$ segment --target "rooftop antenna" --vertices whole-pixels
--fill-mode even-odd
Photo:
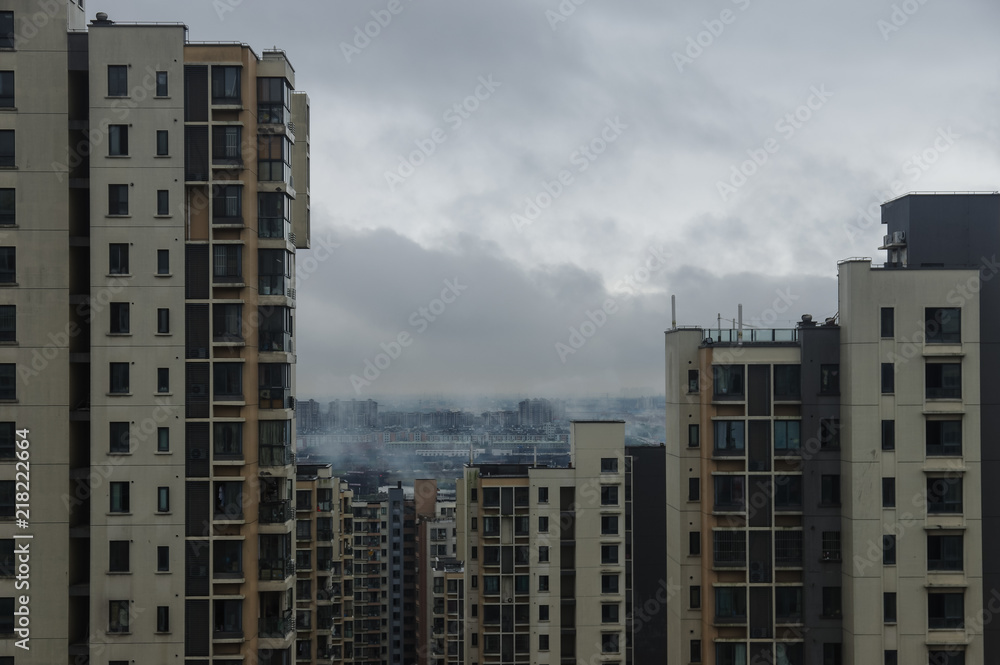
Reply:
[[[676,310],[676,295],[671,295],[671,314],[672,318],[671,329],[675,331],[677,327]]]

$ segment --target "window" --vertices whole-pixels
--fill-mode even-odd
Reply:
[[[258,95],[258,122],[263,124],[268,123],[284,123],[288,110],[288,85],[283,77],[261,77],[257,79]]]
[[[168,130],[156,130],[156,156],[169,156],[169,134]]]
[[[820,394],[839,394],[840,390],[839,381],[839,364],[823,364],[820,368],[820,386],[819,390]]]
[[[775,477],[774,504],[776,511],[789,510],[797,511],[802,509],[802,475],[780,475]]]
[[[880,314],[880,337],[885,338],[894,338],[894,309],[891,307],[882,307]]]
[[[242,457],[242,439],[243,423],[237,422],[216,422],[214,425],[214,452],[217,457],[234,459],[238,459]]]
[[[242,156],[242,127],[238,125],[221,125],[212,127],[212,164],[242,165],[243,161]],[[267,196],[282,199],[285,195],[281,191]]]
[[[714,509],[721,511],[741,511],[745,509],[745,475],[713,475],[714,493]]]
[[[800,391],[801,381],[801,366],[797,364],[793,365],[785,365],[779,364],[774,366],[774,399],[777,401],[798,401],[801,397]]]
[[[128,95],[127,73],[128,67],[125,65],[108,65],[107,69],[108,77],[108,97],[124,97]]]
[[[549,561],[549,546],[539,546],[538,551],[538,561],[541,563],[545,563]]]
[[[157,626],[156,631],[162,633],[169,632],[169,606],[157,606]]]
[[[290,285],[290,279],[293,259],[291,253],[281,249],[260,249],[258,255],[259,293],[263,295],[285,295]]]
[[[11,460],[16,458],[15,427],[15,422],[0,422],[0,459]],[[0,543],[3,543],[2,539],[0,539]]]
[[[881,420],[881,444],[882,450],[886,451],[895,449],[895,424],[894,420]]]
[[[538,499],[537,500],[538,503],[548,503],[549,500],[548,487],[538,487],[537,490]]]
[[[689,609],[696,610],[701,608],[701,585],[692,585],[689,589]]]
[[[689,556],[700,556],[701,549],[700,546],[700,532],[694,531],[689,533]]]
[[[746,567],[747,541],[746,532],[738,530],[715,530],[713,534],[713,562],[716,567],[735,567],[739,568]]]
[[[15,108],[14,71],[0,71],[0,108]],[[0,43],[3,39],[3,36],[0,36]]]
[[[157,207],[156,214],[159,216],[169,216],[170,212],[169,195],[169,190],[157,190]]]
[[[157,572],[168,572],[170,568],[169,555],[169,546],[157,546]],[[168,488],[160,488],[161,490]]]
[[[688,424],[688,447],[692,448],[696,448],[700,446],[700,426],[697,424]]]
[[[820,426],[820,440],[821,448],[825,450],[836,450],[840,448],[840,430],[841,428],[839,418],[820,418],[819,424]]]
[[[619,505],[619,486],[601,486],[601,505],[607,506],[608,505]]]
[[[796,567],[802,565],[803,532],[800,530],[775,530],[774,535],[775,565],[781,567]]]
[[[157,308],[157,334],[169,334],[170,330],[169,319],[169,308]]]
[[[840,531],[829,531],[827,532],[822,532],[821,539],[822,550],[821,551],[821,561],[841,561],[841,535]]]
[[[896,536],[892,534],[886,534],[882,536],[883,565],[896,565]]]
[[[962,373],[960,363],[928,363],[925,370],[926,384],[926,399],[960,399],[962,395],[961,386]]]
[[[115,394],[128,394],[130,389],[129,382],[129,363],[123,362],[112,362],[110,365],[110,388],[109,392]]]
[[[290,162],[291,144],[286,136],[280,135],[258,135],[257,140],[257,165],[258,181],[264,181],[287,182],[290,174]]]
[[[780,455],[784,453],[793,453],[799,451],[800,447],[801,425],[801,420],[774,420],[774,444],[775,454]]]
[[[894,394],[894,363],[881,363],[881,394]]]
[[[619,593],[619,575],[615,574],[601,574],[601,593],[605,594],[614,593]]]
[[[747,618],[746,597],[745,587],[715,587],[715,595],[716,623],[745,623]]]
[[[129,492],[129,482],[110,482],[110,512],[115,513],[126,513],[130,512]]]
[[[840,475],[821,475],[821,496],[820,500],[821,504],[830,505],[840,505],[841,498],[840,487]]]
[[[963,509],[962,478],[927,478],[927,512],[931,514],[952,513],[961,513]]]
[[[822,618],[839,618],[841,615],[841,587],[822,587]]]
[[[11,226],[16,224],[16,190],[12,188],[2,188],[0,191],[0,226]]]
[[[170,393],[169,378],[169,368],[157,368],[157,393]]]
[[[108,125],[108,156],[129,156],[128,130],[128,125]]]
[[[898,650],[884,650],[884,665],[898,665]]]
[[[0,305],[0,341],[16,341],[16,306],[12,305]]]
[[[601,623],[618,623],[620,620],[620,616],[619,612],[620,608],[618,604],[605,603],[601,605]]]
[[[897,597],[895,592],[885,592],[883,595],[883,619],[884,623],[897,623]]]
[[[716,399],[742,399],[744,392],[744,365],[713,365],[713,397]]]
[[[216,399],[239,399],[243,397],[242,378],[243,363],[214,363],[214,370],[213,394]]]
[[[842,644],[838,643],[823,643],[823,665],[842,665]]]
[[[926,456],[960,456],[962,452],[962,420],[927,420],[926,425]]]
[[[109,541],[109,572],[130,572],[129,552],[130,542],[126,540],[121,541]]]
[[[549,591],[549,579],[548,575],[539,575],[538,580],[538,592],[545,592]]]
[[[738,643],[727,643],[717,642],[715,645],[717,665],[745,665],[748,663],[747,656],[747,648],[746,644]]]
[[[113,633],[129,633],[129,600],[111,600],[109,603],[109,623],[108,632]]]
[[[213,215],[215,223],[242,223],[242,185],[213,185]]]
[[[15,517],[15,481],[11,480],[4,480],[0,482],[0,517],[7,518]]]
[[[687,393],[696,393],[700,392],[699,370],[688,370],[688,382]]]
[[[601,458],[601,473],[618,473],[618,458]]]
[[[0,130],[0,167],[13,167],[16,165],[15,158],[15,137],[14,130]]]
[[[161,249],[157,251],[157,275],[169,275],[170,273],[169,250]]]
[[[801,623],[803,614],[802,604],[803,590],[802,586],[775,586],[775,611],[776,623],[782,624],[797,623]]]
[[[545,634],[540,634],[538,637],[538,649],[541,651],[549,651],[549,635]]]
[[[0,247],[0,283],[12,284],[16,283],[16,248],[12,247]]]
[[[109,453],[130,453],[130,422],[110,422],[110,432]]]
[[[601,545],[601,564],[617,564],[619,561],[619,545]]]
[[[883,508],[892,508],[896,506],[895,478],[889,477],[887,478],[882,478],[882,504]]]
[[[13,538],[0,539],[0,577],[5,578],[9,578],[14,577],[17,573],[17,561],[15,555],[14,542]]]
[[[219,283],[238,283],[242,281],[242,246],[217,244],[213,248],[213,281]]]
[[[602,653],[619,653],[619,634],[615,633],[605,633],[601,635]]]
[[[168,72],[164,71],[156,71],[156,86],[155,97],[164,97],[168,96]]]
[[[213,307],[213,337],[215,341],[239,341],[243,340],[242,331],[242,304],[223,304],[215,303]]]
[[[129,275],[129,245],[125,243],[113,243],[109,245],[109,275]]]
[[[714,451],[716,455],[742,455],[744,450],[744,439],[745,423],[741,420],[722,420],[713,422],[714,432]]]
[[[961,308],[950,308],[939,307],[935,308],[925,308],[925,343],[944,343],[957,344],[961,342]]]
[[[212,66],[212,103],[236,105],[241,104],[241,68],[237,66]]]
[[[694,663],[701,663],[701,640],[691,640],[690,645],[690,657],[689,662]]]
[[[966,661],[964,651],[954,650],[933,650],[929,652],[929,657],[928,661],[929,665],[965,665]]]
[[[602,535],[619,535],[619,525],[618,516],[614,515],[601,515],[601,531]]]
[[[170,448],[170,439],[169,435],[170,431],[168,427],[159,427],[157,430],[157,452],[169,452]]]
[[[169,487],[157,487],[157,511],[162,513],[169,512],[170,509],[169,504]]]
[[[927,571],[961,571],[964,567],[963,535],[928,535],[927,540]]]
[[[16,365],[12,363],[0,364],[0,400],[16,400]]]
[[[700,478],[689,478],[688,501],[700,501]]]
[[[928,596],[928,628],[933,629],[959,629],[964,628],[964,594],[960,592],[952,592],[938,593],[930,592]]]
[[[112,302],[110,305],[110,332],[113,334],[126,334],[130,332],[130,303]]]

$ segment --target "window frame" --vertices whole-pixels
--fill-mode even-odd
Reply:
[[[127,481],[114,481],[109,483],[109,513],[118,514],[130,514],[130,483]]]
[[[107,97],[113,97],[120,98],[129,96],[128,91],[128,65],[115,65],[109,64],[107,67]]]
[[[130,423],[127,421],[113,421],[109,423],[109,454],[127,454],[131,453],[131,438]]]
[[[924,344],[961,344],[962,340],[961,329],[962,307],[925,307],[924,314]]]
[[[129,157],[129,125],[125,124],[110,124],[108,127],[108,151],[107,155],[110,157]]]

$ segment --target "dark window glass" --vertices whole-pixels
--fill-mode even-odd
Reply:
[[[713,368],[713,396],[716,398],[742,398],[744,394],[744,365],[715,365]]]
[[[932,629],[960,629],[964,627],[964,594],[960,592],[950,592],[946,593],[928,593],[928,627]]]
[[[896,565],[896,536],[891,534],[882,535],[883,565]]]
[[[714,475],[713,479],[714,487],[714,509],[721,511],[741,511],[745,509],[745,475]]]
[[[823,364],[820,368],[820,383],[819,392],[822,394],[839,394],[840,390],[839,381],[839,364]]]
[[[165,427],[159,427],[157,430],[157,452],[169,452],[170,448],[169,432],[169,428]]]
[[[0,167],[13,167],[16,165],[15,158],[15,134],[14,130],[0,130]]]
[[[0,400],[16,400],[16,365],[12,363],[8,364],[0,364]]]
[[[109,616],[108,633],[130,633],[129,624],[129,606],[130,604],[128,600],[111,600],[109,603]]]
[[[962,420],[927,420],[926,425],[926,456],[957,456],[962,454]]]
[[[737,567],[741,568],[746,566],[746,553],[747,541],[746,532],[741,530],[715,530],[713,534],[713,565],[720,567]]]
[[[891,477],[882,478],[882,506],[885,508],[891,508],[896,506],[895,478]]]
[[[839,618],[841,615],[841,587],[822,587],[822,616],[825,618]]]
[[[779,364],[774,366],[774,400],[796,401],[800,399],[801,373],[801,365],[783,365]]]
[[[741,420],[721,420],[713,422],[714,432],[714,453],[717,455],[743,455],[745,446],[744,434],[745,430],[745,423]]]
[[[0,422],[0,459],[10,460],[16,458],[15,422]],[[4,541],[0,540],[1,545]]]
[[[601,473],[618,473],[618,458],[601,458]]]
[[[829,505],[839,505],[841,500],[840,483],[841,479],[840,475],[821,475],[821,503]]]
[[[126,334],[130,332],[130,303],[114,302],[110,304],[110,332],[114,334]]]
[[[820,438],[821,448],[825,450],[836,450],[840,448],[840,431],[841,427],[839,418],[820,418]]]
[[[780,455],[791,452],[793,453],[800,450],[801,425],[801,421],[797,420],[774,420],[774,444],[775,454]]]
[[[213,338],[217,341],[239,341],[243,340],[242,331],[242,304],[217,304],[213,304]]]
[[[168,72],[164,71],[156,71],[156,89],[155,96],[160,97],[165,97],[169,95],[168,86]]]
[[[842,665],[842,644],[838,643],[824,643],[823,648],[823,665]]]
[[[933,650],[929,652],[928,665],[965,665],[966,661],[965,656],[965,652],[960,650]]]
[[[608,506],[619,505],[619,486],[603,486],[600,491],[601,495],[601,505]]]
[[[689,605],[690,609],[701,609],[701,585],[692,585],[689,590]]]
[[[775,510],[779,511],[784,510],[801,510],[802,506],[802,475],[779,475],[774,478],[775,489],[774,494],[774,502]]]
[[[157,308],[157,332],[160,334],[166,334],[170,332],[169,316],[170,310],[167,308]]]
[[[124,394],[129,392],[129,363],[125,362],[112,362],[110,365],[110,393]]]
[[[126,540],[124,541],[109,541],[109,572],[129,572],[130,568],[129,557],[129,550],[130,542]]]
[[[894,420],[881,420],[881,443],[882,450],[895,450],[895,424]]]
[[[237,125],[221,125],[212,127],[212,164],[242,165],[242,127]],[[277,196],[285,196],[282,192]]]
[[[699,556],[701,551],[700,542],[700,532],[695,531],[689,533],[689,555],[695,556]]]
[[[776,624],[801,623],[803,614],[802,602],[803,594],[803,589],[799,586],[775,586],[775,610]]]
[[[881,363],[881,392],[884,394],[890,394],[894,393],[894,363]]]
[[[16,341],[16,305],[0,305],[0,341],[6,341],[11,342]]]
[[[884,655],[884,665],[898,665],[898,654],[897,650],[885,650]]]
[[[157,572],[168,572],[170,567],[169,557],[169,546],[157,546]],[[168,488],[160,488],[161,492]],[[165,510],[161,510],[161,512],[165,512]]]
[[[242,246],[236,245],[230,245],[216,244],[213,248],[213,281],[224,283],[238,283],[242,281]]]
[[[107,69],[108,75],[108,97],[123,97],[128,95],[127,73],[128,67],[125,65],[108,65]]]
[[[14,71],[0,71],[0,107],[5,108],[15,108],[14,74]],[[3,36],[0,36],[1,41]]]
[[[947,308],[925,308],[925,339],[927,343],[961,343],[961,308]]]
[[[896,623],[897,619],[896,593],[892,592],[885,592],[883,595],[884,598],[883,603],[884,623]]]
[[[828,532],[822,532],[821,539],[821,561],[841,561],[841,535],[840,531],[830,531]]]
[[[212,104],[241,104],[241,68],[237,66],[212,66]]]
[[[715,607],[717,623],[745,623],[747,616],[746,590],[742,587],[715,587]]]
[[[129,214],[129,186],[124,184],[113,184],[108,186],[108,214],[124,216]]]
[[[108,151],[109,156],[125,156],[129,155],[128,129],[128,125],[110,125],[108,128]]]
[[[0,226],[9,226],[16,224],[16,190],[12,188],[4,188],[0,190]]]
[[[927,535],[927,570],[932,571],[960,571],[964,569],[964,548],[962,535]]]
[[[700,478],[689,478],[688,501],[700,501]]]
[[[162,393],[169,393],[170,389],[169,382],[169,368],[157,368],[157,392]]]
[[[961,387],[962,381],[961,363],[928,363],[925,370],[926,382],[926,398],[931,399],[960,399],[962,395]]]
[[[157,215],[166,216],[170,214],[169,190],[157,190]]]
[[[801,530],[793,530],[783,529],[774,531],[774,541],[775,565],[783,567],[797,567],[802,565],[803,533]]]
[[[0,11],[0,48],[14,48],[15,44],[14,23],[14,15],[13,11]]]
[[[243,189],[241,185],[214,185],[213,190],[213,214],[215,223],[235,223],[242,220],[242,195]]]
[[[242,377],[243,363],[214,363],[214,372],[213,393],[216,398],[241,398],[243,394]]]
[[[963,486],[961,478],[927,478],[927,513],[961,513],[963,509]]]
[[[616,574],[602,574],[601,578],[602,582],[601,593],[619,593],[620,586],[619,583],[619,576]]]
[[[894,338],[894,308],[890,307],[881,307],[880,328],[880,336],[883,338]]]
[[[698,393],[700,390],[699,370],[688,370],[688,387],[687,389],[689,393]]]
[[[110,440],[109,449],[111,453],[126,453],[130,452],[130,422],[110,422]]]
[[[695,448],[700,446],[700,426],[697,424],[688,424],[688,447]]]
[[[157,606],[157,632],[169,632],[169,606]]]
[[[113,243],[109,245],[109,275],[125,275],[129,274],[129,245],[124,243]]]
[[[130,493],[129,482],[110,482],[110,512],[115,513],[128,513],[130,509]]]
[[[165,156],[169,155],[169,134],[168,130],[156,130],[156,156]]]

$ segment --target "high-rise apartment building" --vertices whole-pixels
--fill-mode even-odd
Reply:
[[[465,562],[466,607],[464,612],[466,661],[484,664],[585,662],[626,663],[628,638],[627,605],[631,544],[626,539],[624,422],[620,421],[572,422],[572,464],[567,469],[495,464],[467,465],[457,488],[458,558]]]
[[[8,523],[0,537],[6,550],[27,544],[33,552],[27,610],[19,610],[17,580],[0,578],[0,658],[16,655],[18,663],[291,663],[294,659],[294,526],[292,434],[294,430],[292,327],[295,303],[294,255],[309,246],[308,99],[294,90],[294,71],[282,51],[255,52],[244,44],[189,43],[183,24],[118,24],[100,14],[88,27],[81,2],[6,0],[0,11],[0,178],[3,344],[0,366],[5,391],[0,409],[6,450],[20,442],[35,473],[35,493],[17,491],[14,459],[0,473],[0,494],[11,488],[10,520],[22,509],[24,524]],[[31,650],[21,650],[12,617],[27,612],[33,620],[23,630]]]
[[[909,195],[883,205],[887,262],[875,267],[870,259],[848,259],[839,265],[839,316],[817,327],[808,316],[792,330],[670,330],[667,335],[668,576],[678,587],[668,615],[669,661],[746,665],[751,662],[847,664],[862,663],[953,665],[992,662],[1000,655],[1000,631],[992,623],[1000,581],[993,573],[1000,548],[989,527],[1000,519],[996,491],[986,480],[993,461],[990,444],[1000,425],[989,406],[1000,400],[986,378],[1000,365],[1000,335],[996,331],[1000,291],[994,283],[1000,239],[1000,195],[995,194]]]

